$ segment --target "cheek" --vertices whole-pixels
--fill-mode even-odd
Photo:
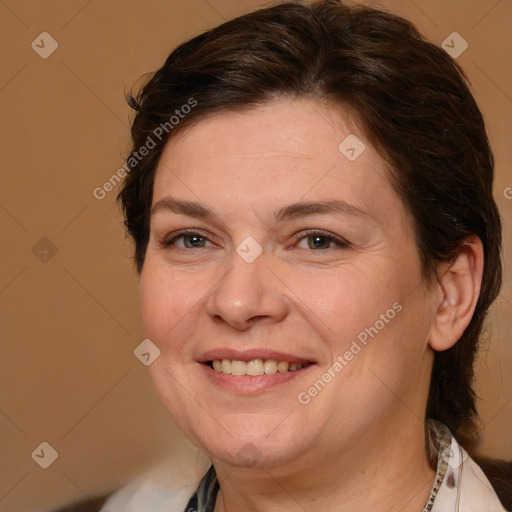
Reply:
[[[404,286],[399,281],[396,268],[383,265],[387,262],[376,258],[367,264],[349,264],[313,274],[298,276],[290,273],[286,282],[292,292],[293,300],[314,327],[331,346],[331,351],[344,351],[357,337],[364,338],[367,329],[373,328],[376,323],[378,332],[387,330],[397,315],[398,304],[393,308],[394,303],[399,303],[404,295]]]
[[[172,345],[174,349],[183,337],[183,332],[194,313],[194,307],[200,304],[204,289],[193,275],[181,275],[175,272],[170,272],[164,267],[153,265],[150,260],[145,266],[141,274],[140,285],[140,296],[143,336],[152,340],[164,352]]]

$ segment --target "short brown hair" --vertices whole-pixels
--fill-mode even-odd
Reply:
[[[149,235],[149,224],[155,171],[166,142],[178,131],[199,121],[212,113],[249,108],[280,96],[313,98],[349,106],[362,123],[368,138],[392,168],[390,180],[414,219],[415,235],[424,275],[428,282],[435,280],[437,263],[452,260],[468,236],[477,235],[483,243],[485,262],[481,292],[472,320],[458,342],[451,348],[435,355],[426,416],[444,422],[465,445],[476,438],[476,417],[473,365],[485,316],[501,285],[501,221],[492,191],[494,175],[493,159],[482,116],[470,91],[463,71],[446,52],[423,38],[411,23],[392,14],[362,6],[349,7],[336,0],[319,0],[306,7],[297,2],[289,2],[256,11],[229,21],[186,42],[175,49],[130,104],[137,112],[132,127],[133,152],[143,146],[156,130],[193,97],[197,105],[165,132],[154,149],[129,173],[118,196],[123,206],[127,231],[135,240],[135,261],[138,271],[142,271]]]

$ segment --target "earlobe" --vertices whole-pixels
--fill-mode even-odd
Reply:
[[[437,292],[437,302],[429,338],[429,346],[436,351],[442,351],[451,347],[459,340],[472,318],[479,297],[484,262],[483,247],[480,239],[475,236],[465,241],[454,260],[449,263],[445,263],[439,266],[436,288]]]

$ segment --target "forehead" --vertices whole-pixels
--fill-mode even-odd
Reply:
[[[267,104],[237,112],[228,112],[212,115],[182,130],[169,140],[161,158],[155,177],[153,204],[169,195],[192,201],[202,202],[215,209],[253,207],[261,210],[268,206],[276,207],[280,204],[301,200],[322,200],[341,199],[377,217],[382,216],[383,209],[402,208],[400,199],[389,184],[387,163],[368,142],[355,117],[341,108],[306,99],[279,99]]]
[[[348,134],[355,133],[362,139],[362,130],[358,127],[354,117],[340,107],[336,108],[332,105],[322,104],[315,100],[282,98],[268,103],[236,111],[228,111],[211,115],[180,132],[168,142],[165,152],[172,155],[173,160],[181,160],[191,163],[198,159],[204,158],[205,153],[216,155],[216,161],[224,156],[230,158],[278,159],[301,160],[321,157],[322,152],[328,160],[339,156],[338,145]],[[192,146],[196,151],[190,153]]]

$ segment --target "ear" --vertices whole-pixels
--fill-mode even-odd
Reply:
[[[436,309],[429,337],[429,346],[436,351],[443,351],[454,345],[460,338],[470,322],[477,303],[480,291],[484,262],[483,246],[479,237],[475,236],[466,240],[459,250],[455,259],[448,263],[444,263],[438,267],[438,278],[435,286],[437,293]]]

